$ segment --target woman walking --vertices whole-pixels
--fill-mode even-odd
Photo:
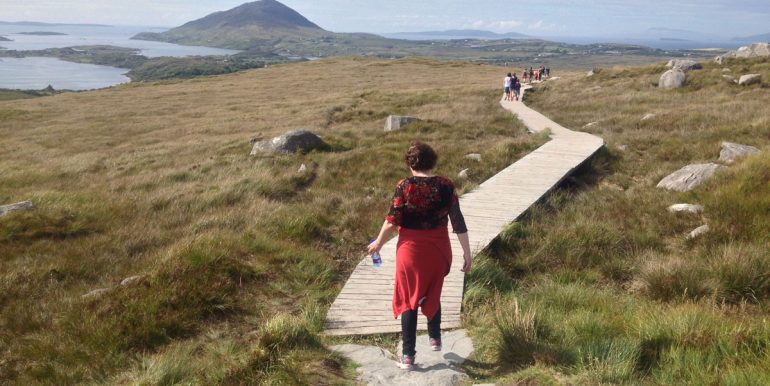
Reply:
[[[428,145],[418,141],[412,143],[405,155],[405,160],[413,176],[399,181],[386,219],[377,238],[368,248],[370,253],[379,252],[383,244],[398,230],[398,240],[396,258],[396,280],[392,305],[395,319],[401,315],[403,350],[399,366],[405,370],[411,370],[414,364],[418,307],[428,319],[428,330],[431,348],[435,351],[441,351],[441,312],[440,299],[444,278],[449,273],[452,262],[452,255],[447,226],[450,221],[463,249],[464,262],[462,271],[467,272],[471,269],[472,263],[467,231],[455,187],[451,180],[432,174],[437,160],[437,153]]]

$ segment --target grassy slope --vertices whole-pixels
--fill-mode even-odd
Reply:
[[[568,127],[579,128],[590,122],[599,122],[587,130],[605,137],[609,151],[591,164],[582,180],[554,196],[531,214],[530,219],[511,227],[490,255],[482,259],[473,273],[467,298],[479,350],[478,362],[469,369],[476,375],[506,382],[528,381],[532,384],[715,384],[734,385],[769,384],[770,328],[766,318],[770,301],[770,220],[768,190],[770,163],[770,91],[767,84],[743,87],[724,81],[722,69],[729,68],[732,74],[762,73],[766,83],[770,76],[770,60],[728,61],[723,67],[709,62],[703,70],[692,72],[687,88],[665,92],[655,87],[663,66],[604,70],[592,78],[579,74],[544,85],[528,97],[530,105]],[[667,192],[654,187],[661,178],[687,164],[717,161],[721,141],[737,142],[762,148],[766,153],[732,166],[708,183],[689,193]],[[704,215],[674,215],[666,212],[668,205],[683,201],[705,205]],[[686,241],[685,234],[707,222],[713,231],[698,240]],[[647,113],[657,114],[653,120],[640,120]]]
[[[516,120],[497,106],[501,68],[412,59],[392,61],[333,59],[186,81],[127,85],[95,92],[56,95],[48,98],[0,102],[0,204],[32,199],[37,209],[0,218],[0,379],[19,384],[126,383],[154,384],[339,383],[344,375],[338,359],[325,350],[318,335],[326,308],[362,253],[363,245],[377,231],[395,182],[406,174],[400,159],[409,141],[419,137],[435,145],[442,156],[438,172],[451,177],[467,166],[476,172],[459,187],[465,191],[538,145],[542,138],[527,136]],[[296,128],[311,128],[332,144],[333,152],[271,157],[248,157],[250,137],[268,138]],[[384,118],[391,113],[416,115],[426,120],[398,133],[382,133]],[[99,287],[112,289],[100,297],[84,299],[80,296]],[[139,283],[120,287],[123,277],[146,275]],[[480,165],[462,157],[471,151],[484,155]],[[305,162],[312,172],[300,176],[296,170]]]

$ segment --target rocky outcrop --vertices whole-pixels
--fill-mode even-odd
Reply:
[[[281,153],[285,154],[296,153],[307,153],[313,150],[321,150],[329,147],[318,135],[306,130],[298,130],[292,131],[281,136],[265,141],[258,141],[254,143],[251,153],[251,156],[266,153]]]
[[[646,114],[643,118],[642,116],[641,121],[646,121],[651,120],[655,118],[656,118],[656,114],[648,113],[650,114]]]
[[[357,369],[359,381],[363,384],[370,385],[408,385],[447,386],[467,384],[469,377],[462,372],[461,365],[474,350],[471,340],[466,335],[464,330],[442,333],[442,341],[443,351],[434,352],[428,344],[428,335],[417,336],[417,352],[415,368],[411,371],[400,370],[397,365],[397,357],[389,352],[379,347],[348,344],[333,346],[332,350],[343,355],[359,365]],[[397,352],[401,352],[400,346]]]
[[[712,163],[706,164],[697,164],[689,165],[671,174],[660,181],[656,187],[681,192],[686,192],[691,190],[698,186],[714,175],[722,166]]]
[[[129,277],[123,279],[120,283],[121,286],[131,286],[143,282],[147,279],[147,275],[138,275]]]
[[[740,85],[744,85],[746,86],[761,83],[762,78],[761,74],[748,74],[740,77],[738,81],[739,86]]]
[[[468,179],[470,174],[470,169],[463,169],[463,170],[459,172],[457,176],[459,180],[460,179]]]
[[[693,240],[702,236],[710,232],[710,226],[708,225],[704,225],[702,226],[697,228],[689,233],[687,237],[688,240]]]
[[[103,288],[99,289],[96,289],[89,292],[81,296],[82,299],[87,300],[97,299],[110,292],[112,290],[109,288]]]
[[[745,58],[766,57],[770,56],[770,43],[755,43],[749,46],[741,47],[737,50],[729,52],[723,55],[715,57],[715,60],[717,63],[722,64],[726,58]]]
[[[676,68],[671,70],[666,71],[661,77],[658,83],[659,88],[666,89],[670,89],[681,88],[686,84],[687,76],[681,69]]]
[[[728,163],[732,163],[739,159],[750,155],[757,154],[760,152],[756,147],[734,143],[728,142],[723,142],[722,147],[720,152],[720,156],[719,160]]]
[[[683,213],[698,214],[703,213],[704,207],[700,205],[688,204],[675,204],[668,207],[668,211],[672,213]]]
[[[481,162],[482,161],[482,157],[481,154],[476,153],[473,153],[465,155],[465,158],[468,159],[473,160],[477,162]]]
[[[399,130],[410,123],[420,121],[418,118],[407,116],[402,116],[390,115],[386,120],[385,128],[384,129],[386,132]]]
[[[34,204],[30,201],[26,201],[22,202],[13,204],[0,206],[0,217],[4,216],[10,212],[30,210],[34,209]]]
[[[702,68],[701,64],[693,60],[689,59],[671,59],[667,64],[667,68],[672,69],[680,69],[685,72],[693,70],[698,70]]]

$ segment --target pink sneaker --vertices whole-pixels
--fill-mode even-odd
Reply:
[[[400,369],[408,371],[413,369],[414,363],[414,357],[412,356],[403,355],[398,365]]]
[[[439,339],[430,338],[430,345],[433,351],[441,351],[441,340]]]

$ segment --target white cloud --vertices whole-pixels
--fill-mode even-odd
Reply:
[[[522,21],[514,20],[509,20],[507,21],[500,21],[492,22],[488,24],[488,28],[495,30],[507,32],[512,32],[511,30],[521,27],[524,23]]]

